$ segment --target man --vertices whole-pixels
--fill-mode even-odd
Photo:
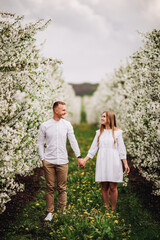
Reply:
[[[42,161],[45,175],[46,183],[46,201],[47,215],[44,221],[51,221],[53,217],[54,207],[54,200],[55,180],[57,179],[58,200],[60,207],[62,210],[66,207],[67,201],[67,194],[66,189],[68,169],[68,156],[66,146],[67,137],[68,138],[71,146],[75,154],[78,159],[78,166],[82,165],[82,161],[78,144],[74,134],[73,128],[70,122],[63,119],[66,113],[66,106],[64,102],[58,101],[53,104],[53,118],[43,123],[40,127],[38,139],[38,149],[40,158]],[[44,149],[44,143],[45,145],[45,152]]]

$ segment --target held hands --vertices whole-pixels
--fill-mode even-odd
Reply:
[[[78,158],[78,167],[81,167],[79,166],[84,167],[85,167],[86,163],[85,157],[84,159],[80,158]]]

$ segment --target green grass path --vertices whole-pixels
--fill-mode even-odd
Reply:
[[[4,239],[11,240],[26,240],[33,239],[31,240],[65,239],[69,240],[94,239],[115,239],[150,240],[158,240],[160,237],[158,230],[158,224],[153,220],[151,215],[148,211],[144,209],[136,195],[130,192],[129,187],[123,187],[121,183],[118,188],[119,190],[119,196],[117,208],[115,212],[110,211],[106,212],[103,206],[100,189],[101,188],[100,183],[95,183],[94,179],[95,175],[95,167],[96,157],[88,162],[85,169],[79,168],[77,166],[77,161],[69,145],[68,147],[69,153],[69,169],[67,189],[67,194],[68,204],[65,212],[60,212],[57,203],[57,193],[55,194],[56,202],[55,214],[51,223],[45,222],[43,220],[45,216],[45,201],[44,197],[45,191],[45,181],[43,176],[43,184],[40,191],[37,195],[37,200],[31,203],[24,208],[17,218],[13,226],[7,226]],[[95,134],[96,127],[83,122],[81,124],[74,127],[76,137],[78,141],[83,158],[86,155]]]

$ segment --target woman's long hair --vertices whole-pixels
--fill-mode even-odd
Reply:
[[[107,114],[106,115],[106,121],[108,118],[110,127],[112,130],[112,134],[114,141],[114,146],[115,148],[116,141],[114,132],[115,128],[117,128],[116,122],[116,118],[114,113],[110,111],[104,111],[103,113]],[[101,124],[100,129],[100,133],[98,137],[98,144],[99,146],[99,141],[100,137],[102,134],[105,128],[105,125],[103,124]]]

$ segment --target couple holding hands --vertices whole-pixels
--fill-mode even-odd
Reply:
[[[130,171],[126,158],[126,150],[122,136],[122,130],[117,128],[115,114],[109,110],[102,113],[100,129],[96,131],[96,134],[86,157],[82,159],[77,141],[74,134],[73,128],[70,122],[65,120],[64,117],[66,113],[66,106],[64,102],[58,101],[53,104],[53,118],[43,123],[40,127],[38,139],[38,150],[41,161],[42,160],[46,183],[46,205],[47,215],[44,221],[51,221],[53,217],[54,207],[54,199],[55,183],[57,180],[58,199],[60,207],[62,210],[66,208],[67,200],[67,194],[66,190],[68,169],[68,156],[66,146],[66,142],[68,137],[71,146],[78,160],[78,166],[85,167],[87,161],[91,158],[93,158],[98,151],[96,164],[95,179],[96,182],[101,182],[102,189],[101,187],[102,196],[105,208],[109,210],[109,191],[110,189],[111,205],[111,209],[115,211],[118,196],[117,183],[119,182],[123,182],[123,164],[127,175]]]

